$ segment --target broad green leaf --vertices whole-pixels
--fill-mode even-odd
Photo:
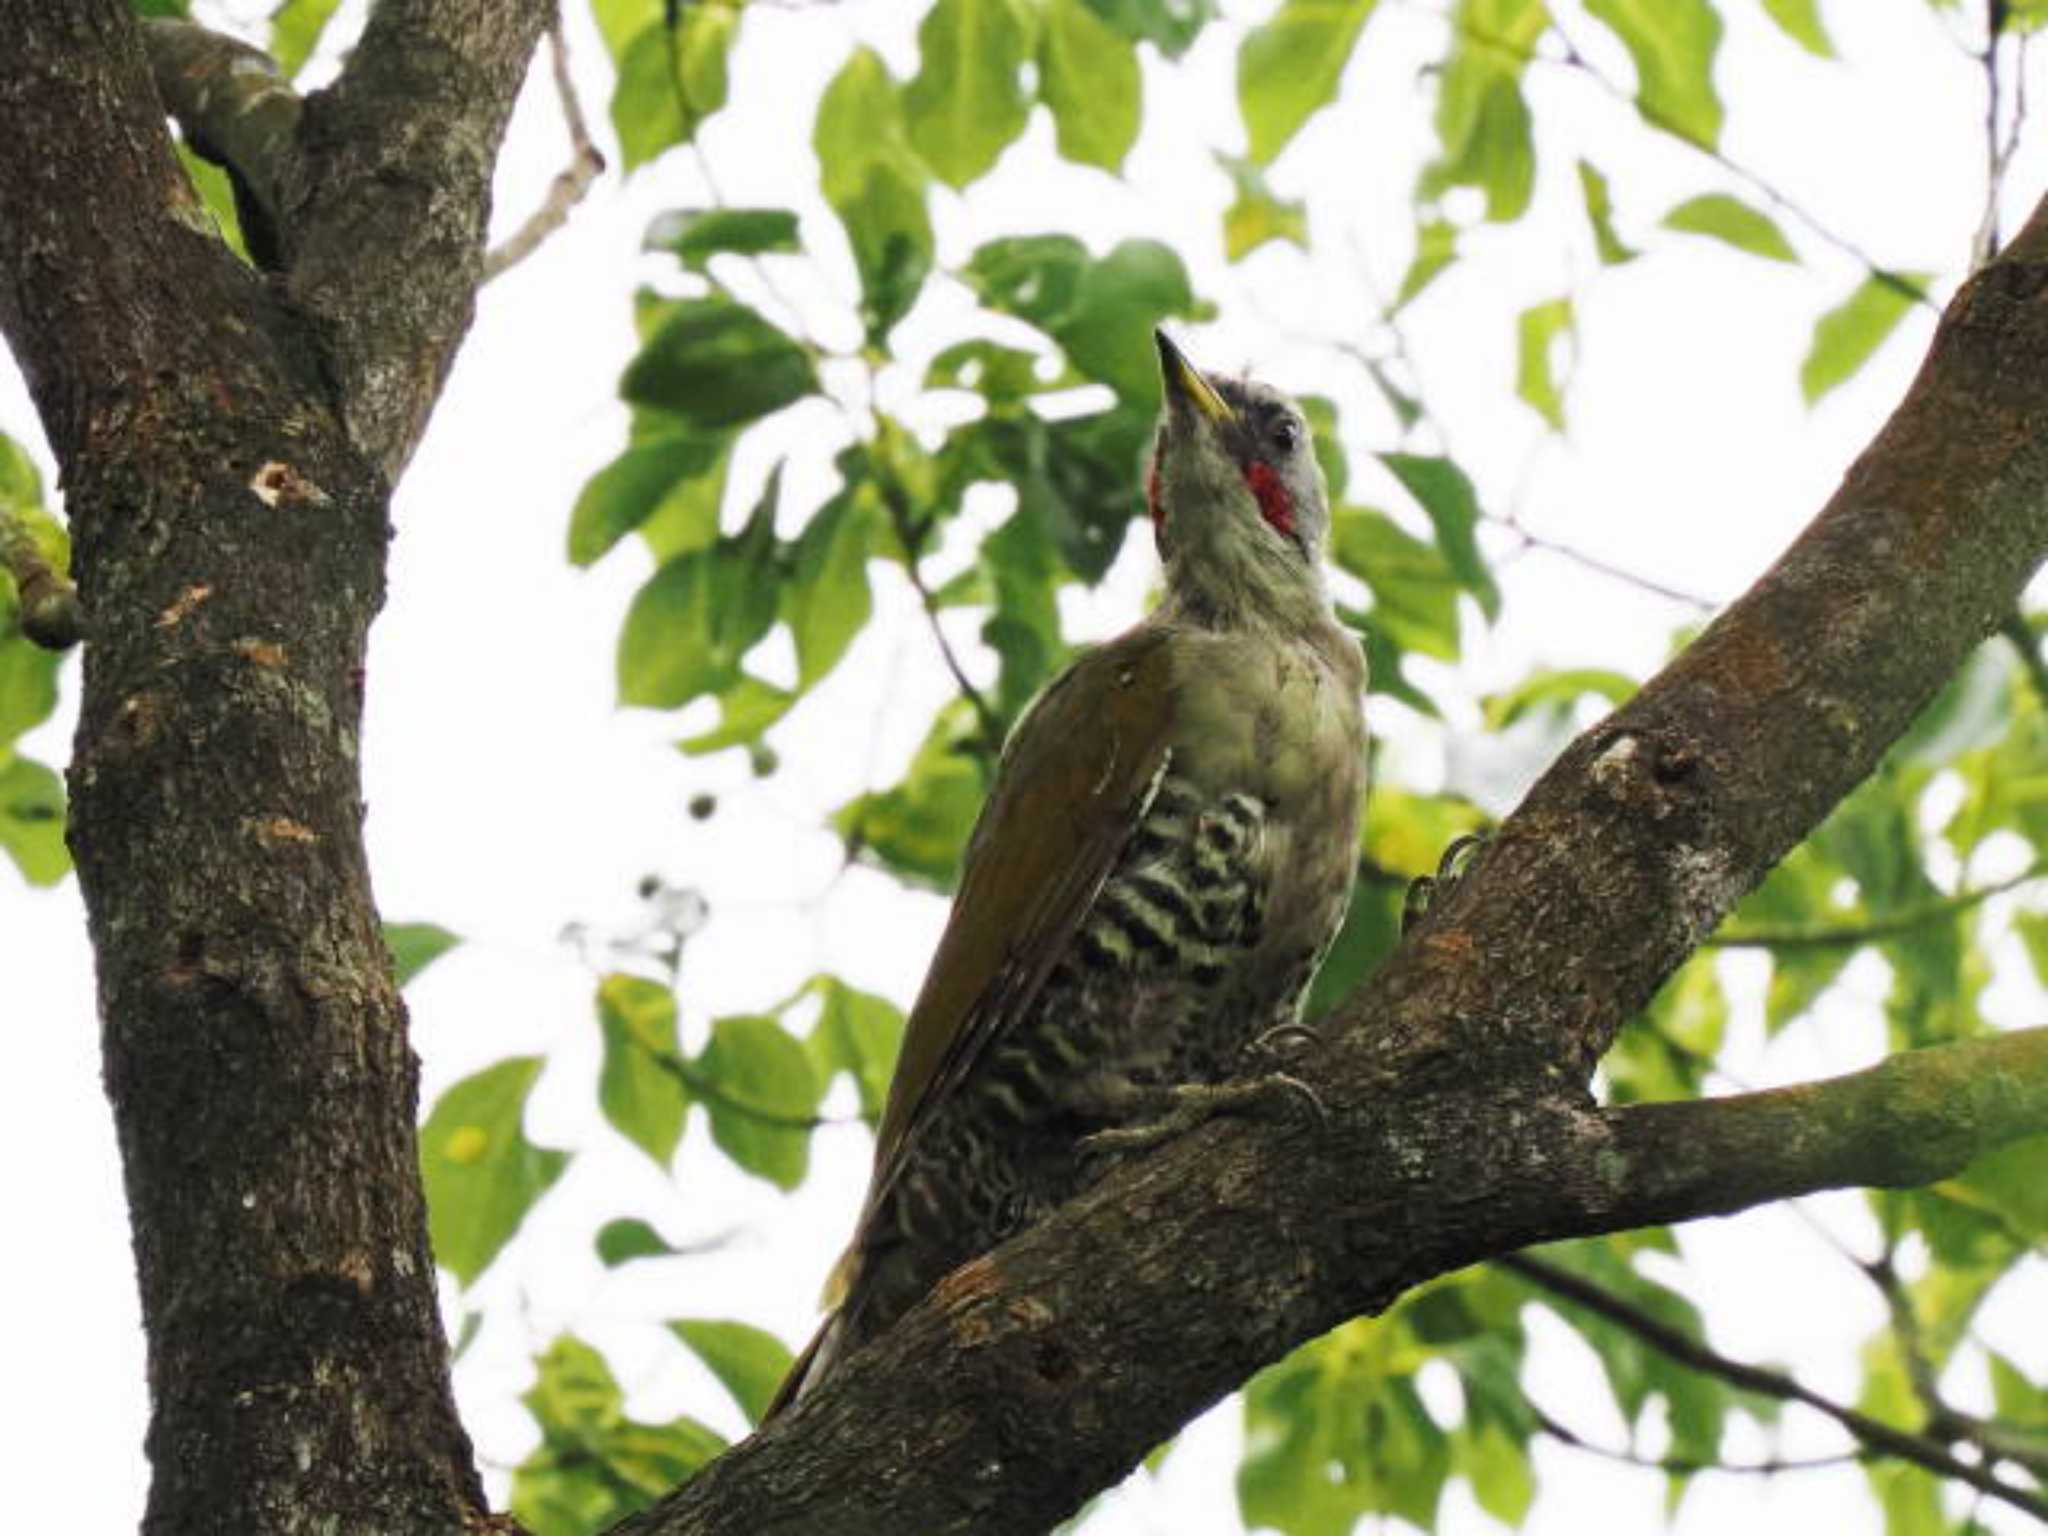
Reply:
[[[608,1122],[662,1167],[667,1169],[679,1141],[690,1099],[679,1073],[676,1000],[670,989],[655,982],[626,974],[612,974],[600,982],[596,1003],[604,1046],[596,1099]]]
[[[705,1363],[742,1409],[750,1424],[758,1424],[794,1361],[790,1351],[777,1337],[763,1330],[740,1322],[699,1319],[671,1319],[667,1326]]]
[[[534,1205],[557,1180],[571,1157],[567,1152],[538,1147],[525,1138],[522,1113],[544,1061],[539,1057],[514,1057],[498,1063],[452,1085],[440,1096],[420,1133],[421,1162],[434,1256],[466,1289],[495,1259]]]
[[[584,486],[572,511],[568,535],[568,557],[574,565],[588,566],[610,550],[626,534],[640,528],[675,499],[688,514],[689,528],[673,527],[669,555],[704,547],[717,536],[718,499],[695,493],[703,478],[722,465],[729,439],[723,434],[679,432],[632,444]]]
[[[1459,652],[1457,601],[1459,583],[1440,550],[1409,535],[1382,512],[1366,508],[1339,506],[1333,514],[1332,554],[1339,566],[1364,581],[1373,593],[1372,622],[1401,647],[1443,660],[1455,660]]]
[[[536,1362],[538,1379],[522,1399],[541,1430],[541,1445],[512,1475],[511,1510],[527,1528],[539,1533],[591,1533],[608,1529],[682,1483],[727,1448],[722,1437],[687,1415],[657,1426],[632,1419],[624,1413],[623,1394],[601,1354],[580,1340],[564,1334]]]
[[[676,708],[703,694],[719,692],[740,680],[740,660],[774,623],[777,604],[776,543],[773,528],[779,478],[777,471],[742,531],[704,549],[677,557],[661,567],[635,595],[621,631],[618,654],[620,702],[654,708]]]
[[[989,579],[994,608],[983,630],[983,638],[1000,657],[995,706],[1007,723],[1016,720],[1066,655],[1055,592],[1064,574],[1055,543],[1056,496],[1047,492],[1045,479],[1036,476],[1020,488],[1019,505],[1012,517],[982,544],[977,560]]]
[[[233,184],[224,169],[194,153],[181,138],[173,146],[179,161],[207,213],[212,218],[221,238],[235,255],[246,262],[251,260],[246,238],[242,229]]]
[[[1368,673],[1368,692],[1396,699],[1426,717],[1439,718],[1441,712],[1433,699],[1414,685],[1404,674],[1405,648],[1394,633],[1383,623],[1377,610],[1368,614],[1339,605],[1337,612],[1341,620],[1356,633],[1365,651]]]
[[[1713,64],[1722,34],[1722,22],[1708,0],[1586,0],[1586,11],[1612,29],[1630,53],[1637,72],[1637,105],[1645,121],[1709,150],[1717,146],[1724,112],[1713,85]]]
[[[856,51],[821,96],[812,141],[819,160],[822,193],[845,227],[862,284],[862,309],[869,341],[877,344],[914,303],[933,262],[933,235],[925,198],[930,172],[909,140],[900,93],[879,56],[865,47]]]
[[[1260,166],[1271,162],[1315,111],[1334,99],[1356,43],[1377,0],[1282,0],[1279,11],[1247,35],[1238,54],[1238,100],[1246,127],[1249,158]]]
[[[692,139],[701,123],[725,105],[728,92],[728,59],[739,24],[740,9],[714,0],[677,7],[673,33],[660,17],[644,24],[621,44],[611,42],[617,70],[610,111],[627,173],[674,146]]]
[[[869,522],[861,501],[850,492],[842,492],[814,514],[792,547],[791,568],[781,593],[781,615],[793,635],[798,661],[798,691],[810,688],[837,664],[872,613],[872,600],[866,568],[869,551]]]
[[[1518,320],[1517,394],[1541,415],[1553,430],[1562,432],[1566,425],[1556,355],[1559,338],[1570,343],[1575,325],[1572,299],[1561,297],[1525,308]]]
[[[1604,265],[1619,265],[1635,259],[1639,253],[1621,241],[1614,227],[1611,194],[1606,176],[1588,161],[1581,159],[1577,165],[1583,200],[1599,258]]]
[[[687,756],[701,756],[736,746],[752,746],[795,705],[798,695],[743,672],[717,694],[720,716],[717,726],[676,743]]]
[[[1818,0],[1762,0],[1763,8],[1780,29],[1813,55],[1826,58],[1834,57],[1834,49],[1819,10]]]
[[[643,244],[645,249],[666,251],[676,256],[687,270],[702,272],[711,256],[723,253],[751,256],[794,253],[800,250],[797,214],[782,208],[712,208],[691,210],[673,210],[659,215],[649,226]]]
[[[1444,852],[1457,838],[1481,830],[1486,823],[1483,814],[1469,802],[1456,796],[1418,794],[1395,785],[1375,786],[1367,805],[1362,844],[1375,865],[1397,877],[1404,893],[1409,879],[1436,874]]]
[[[1836,903],[1832,894],[1843,873],[1811,842],[1794,849],[1738,907],[1728,923],[1731,932],[1817,928],[1844,922],[1855,914]],[[1852,946],[1797,945],[1771,950],[1772,973],[1765,999],[1766,1032],[1772,1037],[1807,1010],[1836,978],[1856,952]]]
[[[463,941],[460,936],[439,925],[431,923],[385,923],[383,932],[387,945],[393,954],[398,985],[404,988],[429,965]]]
[[[821,1090],[806,1049],[775,1020],[764,1016],[734,1016],[714,1020],[710,1043],[694,1063],[697,1095],[708,1113],[714,1140],[739,1166],[788,1190],[801,1183],[807,1169],[810,1135]]]
[[[902,108],[910,142],[934,172],[955,189],[964,187],[991,169],[1003,150],[1022,132],[1030,107],[1022,87],[1022,69],[1029,53],[1030,35],[1018,0],[936,0],[919,27],[920,69],[902,91]]]
[[[1471,481],[1457,464],[1446,458],[1400,453],[1381,454],[1382,461],[1426,512],[1436,533],[1437,546],[1460,583],[1475,596],[1489,621],[1499,617],[1500,593],[1477,542],[1475,529],[1482,513]]]
[[[606,1223],[597,1233],[594,1245],[600,1260],[607,1268],[616,1268],[636,1258],[671,1256],[677,1252],[647,1221],[637,1218],[618,1218]]]
[[[718,537],[733,438],[732,434],[724,434],[714,461],[704,470],[672,483],[637,527],[637,533],[659,567],[678,556],[710,546]],[[664,433],[640,440],[651,442]]]
[[[1500,731],[1534,709],[1553,708],[1570,712],[1582,696],[1597,695],[1617,707],[1632,697],[1639,685],[1625,674],[1604,669],[1582,668],[1574,669],[1538,669],[1507,690],[1483,701],[1483,720],[1488,731]]]
[[[1797,262],[1797,254],[1772,218],[1730,194],[1710,193],[1697,196],[1673,208],[1662,221],[1667,228],[1711,237],[1754,255],[1787,263]]]
[[[1354,887],[1341,928],[1310,985],[1303,1009],[1305,1018],[1316,1019],[1340,1002],[1391,953],[1400,936],[1402,887],[1362,880]]]
[[[1143,82],[1132,42],[1101,19],[1084,0],[1046,0],[1040,36],[1039,62],[1041,95],[1053,115],[1059,152],[1068,159],[1118,173],[1139,130]]]
[[[1393,310],[1397,313],[1415,299],[1431,282],[1456,261],[1458,254],[1458,233],[1455,226],[1444,220],[1432,219],[1416,225],[1415,250],[1395,297]],[[1412,424],[1415,415],[1404,413],[1404,424]]]
[[[872,1124],[878,1120],[885,1102],[906,1021],[900,1009],[884,998],[858,990],[831,976],[820,976],[812,983],[822,1002],[821,1012],[804,1042],[821,1087],[843,1070],[852,1076],[859,1094],[862,1117]]]
[[[630,403],[669,412],[700,430],[742,425],[786,406],[818,388],[811,360],[800,345],[753,310],[720,296],[678,303],[624,371],[620,393]]]
[[[314,50],[339,4],[339,0],[284,0],[271,13],[268,50],[287,79],[297,75]]]
[[[934,889],[951,890],[968,834],[979,812],[986,788],[982,763],[969,743],[977,738],[978,727],[965,703],[957,700],[941,711],[898,786],[858,797],[835,813],[834,824],[853,856],[882,865],[898,877]]]
[[[1049,387],[1039,376],[1039,359],[1037,354],[978,338],[952,344],[936,355],[928,367],[922,386],[928,390],[953,388],[977,391],[992,405],[1012,405]]]
[[[1180,256],[1170,247],[1152,240],[1125,240],[1097,261],[1077,240],[1067,236],[1027,236],[993,240],[978,248],[962,275],[987,307],[1029,321],[1057,339],[1079,371],[1113,388],[1128,405],[1148,418],[1157,410],[1160,398],[1156,356],[1150,336],[1160,321],[1170,317],[1196,317],[1202,314]]]
[[[65,799],[61,778],[43,764],[0,748],[0,844],[30,884],[47,887],[58,883],[72,866],[64,839]]]
[[[1414,1372],[1427,1357],[1395,1318],[1350,1322],[1255,1376],[1244,1392],[1246,1452],[1236,1480],[1241,1515],[1247,1527],[1272,1528],[1288,1536],[1350,1536],[1364,1515],[1393,1513],[1423,1531],[1434,1529],[1438,1503],[1451,1469],[1451,1443],[1414,1388]]]
[[[1418,189],[1419,198],[1431,202],[1452,186],[1472,186],[1485,192],[1488,220],[1511,223],[1526,210],[1534,184],[1535,158],[1529,110],[1520,88],[1522,74],[1550,20],[1543,0],[1459,0],[1452,31],[1453,44],[1439,80],[1435,124],[1443,152],[1424,170]]]
[[[1928,273],[1875,273],[1865,279],[1847,299],[1817,320],[1810,348],[1801,368],[1800,383],[1805,400],[1810,406],[1855,375],[1868,361],[1924,294]]]
[[[1977,1158],[1962,1174],[1941,1189],[1978,1203],[2002,1218],[2017,1235],[2048,1248],[2048,1161],[2048,1135],[2014,1140]]]
[[[1234,263],[1270,240],[1285,240],[1307,250],[1308,246],[1307,208],[1305,201],[1279,199],[1266,183],[1263,172],[1255,162],[1218,152],[1215,157],[1232,179],[1236,197],[1224,215],[1224,238],[1226,258]]]
[[[1178,59],[1188,49],[1204,27],[1216,17],[1217,0],[1083,0],[1088,8],[1131,42],[1150,42],[1168,59]]]
[[[1526,1444],[1513,1438],[1498,1422],[1486,1422],[1475,1429],[1463,1428],[1453,1438],[1453,1459],[1457,1472],[1470,1482],[1475,1499],[1488,1514],[1512,1528],[1520,1527],[1536,1494],[1534,1476]]]
[[[0,762],[19,736],[46,720],[54,710],[57,699],[57,672],[61,656],[28,640],[18,629],[17,604],[11,585],[0,573]]]

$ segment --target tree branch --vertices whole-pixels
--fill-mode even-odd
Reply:
[[[1292,1347],[1438,1273],[1540,1240],[1719,1211],[1849,1182],[1918,1182],[1953,1171],[1994,1139],[2048,1126],[2039,1032],[1916,1053],[1849,1080],[1713,1103],[1592,1111],[1583,1086],[1616,1032],[1749,887],[1863,777],[1945,679],[2002,618],[2048,550],[2048,303],[2048,214],[2039,213],[2012,246],[1958,291],[1910,395],[1816,521],[1777,565],[1632,701],[1572,745],[1423,923],[1326,1025],[1324,1058],[1305,1068],[1329,1113],[1322,1125],[1217,1122],[1119,1168],[1045,1223],[960,1270],[824,1387],[625,1530],[646,1533],[1030,1533],[1045,1530],[1204,1407]],[[1673,1144],[1681,1132],[1726,1152],[1717,1170]]]
[[[1963,1484],[2048,1522],[2048,1501],[1995,1476],[1984,1468],[1961,1461],[1935,1440],[1898,1428],[1822,1396],[1781,1372],[1736,1361],[1694,1340],[1610,1292],[1532,1254],[1518,1254],[1499,1259],[1499,1264],[1541,1289],[1620,1326],[1645,1343],[1680,1364],[1764,1396],[1804,1404],[1836,1422],[1868,1449],[1907,1461]]]
[[[547,36],[552,76],[571,142],[571,162],[554,180],[541,206],[506,240],[486,254],[481,281],[489,282],[529,256],[564,224],[605,168],[605,160],[592,141],[569,69],[567,50],[559,18],[548,26]]]
[[[1702,941],[1705,946],[1727,948],[1852,948],[1871,941],[1900,936],[1926,924],[1959,916],[1997,895],[2014,890],[2048,874],[2048,859],[2044,859],[2005,879],[1961,891],[1942,900],[1918,904],[1862,922],[1770,925],[1751,925],[1719,931]]]

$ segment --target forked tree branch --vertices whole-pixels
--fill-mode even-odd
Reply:
[[[2048,221],[2040,212],[2014,243],[1956,294],[1908,398],[1821,514],[1774,569],[1627,705],[1574,743],[1415,934],[1336,1013],[1323,1058],[1305,1066],[1329,1115],[1315,1126],[1220,1121],[1117,1170],[1050,1220],[962,1269],[816,1393],[623,1530],[642,1535],[899,1532],[1031,1536],[1050,1527],[1215,1399],[1294,1346],[1443,1272],[1540,1241],[1741,1208],[1841,1184],[1919,1183],[1955,1172],[1984,1148],[2048,1127],[2048,1035],[2035,1031],[1915,1053],[1846,1079],[1714,1102],[1593,1110],[1585,1085],[1615,1033],[1745,892],[1863,778],[1941,684],[2011,609],[2048,548]]]

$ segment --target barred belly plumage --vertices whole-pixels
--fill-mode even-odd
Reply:
[[[1025,1016],[981,1060],[921,1131],[875,1225],[866,1316],[847,1319],[863,1336],[882,1329],[947,1271],[1046,1214],[1102,1170],[1079,1144],[1095,1131],[1140,1122],[1158,1107],[1157,1090],[1179,1083],[1214,1082],[1232,1075],[1249,1023],[1293,1014],[1301,984],[1287,998],[1243,996],[1237,963],[1262,935],[1265,873],[1260,854],[1266,808],[1251,794],[1205,795],[1170,773],[1162,779],[1133,837]]]

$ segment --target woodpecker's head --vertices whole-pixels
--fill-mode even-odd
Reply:
[[[1229,612],[1249,604],[1264,608],[1312,599],[1318,614],[1324,610],[1321,563],[1330,521],[1326,489],[1304,413],[1290,399],[1263,383],[1202,375],[1163,331],[1156,334],[1164,381],[1164,407],[1147,485],[1150,510],[1171,585]]]

